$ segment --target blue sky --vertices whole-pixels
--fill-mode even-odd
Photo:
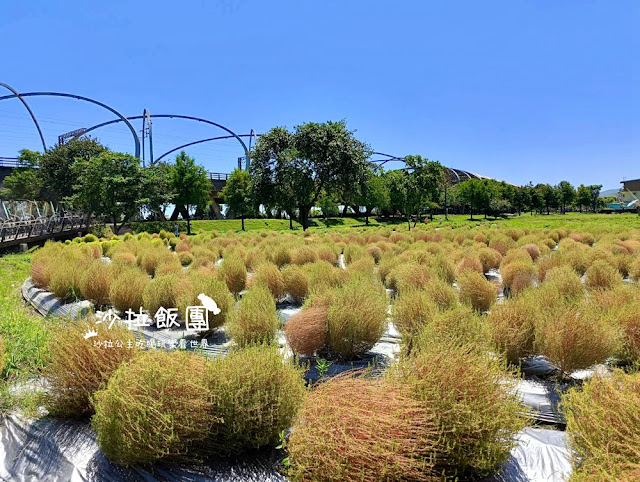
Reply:
[[[607,0],[398,1],[222,0],[65,2],[3,0],[0,31],[4,45],[0,57],[0,79],[23,92],[45,90],[76,93],[104,101],[128,116],[141,114],[144,107],[154,114],[176,113],[204,117],[225,125],[239,133],[263,132],[276,125],[293,126],[304,122],[346,119],[349,127],[376,150],[396,155],[419,154],[442,163],[516,183],[568,181],[616,187],[623,178],[640,178],[639,37],[633,30],[640,22],[637,1]],[[73,99],[30,98],[32,107],[41,120],[49,145],[62,133],[111,119],[111,113]],[[38,137],[18,100],[0,101],[0,156],[15,156],[19,148],[39,149]],[[192,140],[225,134],[215,128],[185,121],[159,120],[153,123],[155,155]],[[235,141],[204,144],[187,151],[212,172],[230,172],[243,152]],[[96,135],[113,149],[131,151],[133,140],[123,124],[96,131]]]

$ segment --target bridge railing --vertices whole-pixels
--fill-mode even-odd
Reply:
[[[223,180],[225,181],[229,179],[230,175],[231,174],[210,172],[209,171],[208,176],[210,180]]]
[[[9,167],[13,168],[18,167],[22,167],[22,165],[18,160],[17,158],[0,157],[0,167]]]
[[[6,201],[0,200],[0,247],[41,239],[52,238],[67,232],[82,231],[88,229],[89,215],[65,210],[59,207],[57,209],[50,203],[39,201],[20,200],[16,201]]]

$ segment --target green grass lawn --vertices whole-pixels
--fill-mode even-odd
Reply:
[[[29,309],[25,304],[22,298],[20,289],[22,284],[29,275],[31,255],[16,255],[12,254],[0,257],[0,333],[4,340],[6,352],[4,358],[5,364],[3,372],[3,378],[14,378],[24,376],[31,376],[37,374],[44,365],[44,344],[46,337],[46,324],[45,319]]]
[[[492,218],[486,219],[480,215],[476,215],[472,221],[468,215],[450,215],[448,220],[443,219],[442,226],[456,228],[466,226],[489,226],[494,224],[499,227],[528,228],[552,228],[565,227],[574,228],[607,227],[635,227],[640,228],[640,216],[631,213],[617,214],[571,213],[566,214],[534,215],[527,213],[520,216],[512,216],[496,219]],[[195,234],[214,231],[220,232],[241,231],[241,221],[237,219],[224,219],[222,220],[202,220],[192,221],[192,232]],[[338,228],[365,227],[365,218],[315,218],[310,220],[310,230]],[[245,227],[246,231],[265,230],[289,230],[289,221],[285,219],[245,219]],[[370,217],[369,221],[371,226],[388,226],[400,229],[406,229],[406,219],[398,217],[391,219],[382,219]],[[439,216],[435,216],[433,221],[428,222],[427,227],[439,227]],[[302,230],[301,225],[294,220],[293,225],[295,230]],[[417,224],[423,226],[423,219]]]
[[[191,222],[192,233],[196,234],[213,231],[224,232],[241,230],[241,220],[237,219],[224,219],[220,220],[196,220]],[[323,229],[341,227],[358,227],[365,226],[365,218],[330,218],[326,219],[318,218],[310,219],[310,228],[319,229]],[[290,224],[288,219],[245,219],[245,230],[249,231],[262,230],[273,230],[277,231],[290,229]],[[294,220],[293,225],[294,229],[301,230],[303,226],[298,222]],[[369,221],[371,225],[375,225],[379,224],[372,216]]]

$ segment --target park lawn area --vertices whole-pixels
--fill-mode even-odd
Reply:
[[[536,214],[532,216],[528,213],[524,213],[520,216],[516,215],[503,218],[490,218],[486,219],[481,215],[474,215],[473,222],[468,215],[449,215],[449,221],[443,220],[442,225],[454,228],[461,227],[465,225],[476,226],[496,225],[501,228],[548,228],[553,229],[563,227],[575,229],[588,229],[594,227],[602,228],[607,227],[613,228],[615,227],[640,228],[640,216],[632,213],[611,214],[577,213],[573,212],[565,214]],[[439,216],[435,216],[432,223],[437,226]]]
[[[562,227],[577,229],[616,227],[640,228],[640,216],[632,213],[616,214],[573,213],[561,214],[533,214],[525,213],[520,216],[516,215],[498,218],[485,218],[481,215],[477,215],[471,220],[469,215],[449,215],[449,219],[445,220],[443,215],[437,215],[427,224],[427,228],[442,227],[458,228],[464,226],[475,227],[495,225],[501,228],[548,228],[552,229]],[[220,220],[192,220],[192,234],[198,234],[214,231],[220,232],[241,231],[241,221],[237,219],[224,219]],[[360,228],[366,226],[364,218],[314,218],[310,219],[310,230],[322,230],[336,228]],[[265,230],[289,230],[289,219],[245,219],[245,227],[246,231]],[[406,219],[402,217],[388,218],[379,218],[369,217],[369,224],[376,227],[387,226],[395,229],[404,230],[407,226]],[[301,230],[302,226],[298,222],[293,221],[294,230]],[[424,226],[422,217],[416,226]],[[442,224],[438,223],[441,216],[443,220]],[[414,224],[412,219],[411,223],[412,229]]]
[[[0,333],[4,340],[6,352],[4,358],[5,362],[2,379],[12,380],[18,378],[26,378],[37,375],[45,363],[45,345],[47,325],[44,319],[26,306],[21,295],[21,285],[29,275],[31,255],[27,254],[11,254],[0,257]]]
[[[220,220],[195,220],[191,222],[192,234],[199,234],[214,231],[222,232],[235,231],[241,231],[241,219],[222,219]],[[359,227],[365,225],[365,218],[314,218],[310,220],[310,228],[321,229],[340,227]],[[289,219],[245,219],[245,230],[249,231],[262,230],[289,230]],[[293,224],[294,230],[302,229],[301,223],[294,221]],[[370,225],[378,225],[379,223],[371,216],[369,220]]]

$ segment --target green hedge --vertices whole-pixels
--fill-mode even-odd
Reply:
[[[149,221],[145,222],[133,222],[128,224],[135,233],[146,232],[151,233],[158,233],[162,230],[172,233],[174,232],[174,225],[177,224],[179,229],[180,233],[186,233],[187,229],[187,225],[186,221]]]

